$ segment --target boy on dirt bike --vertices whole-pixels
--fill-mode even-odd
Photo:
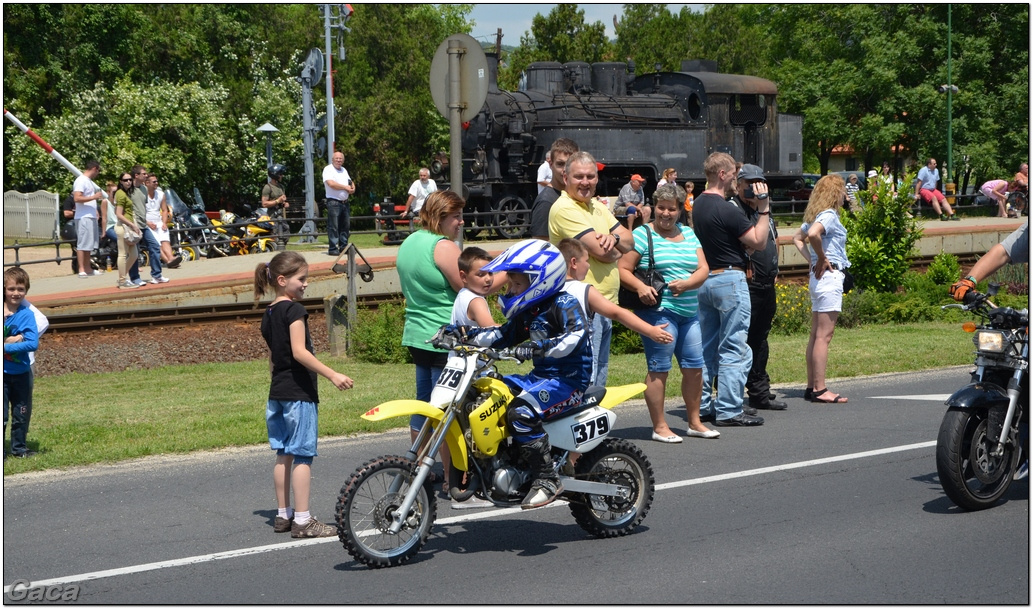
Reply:
[[[508,292],[499,298],[501,311],[509,321],[500,327],[486,328],[450,325],[443,327],[441,333],[468,344],[498,348],[516,346],[514,355],[521,360],[533,359],[534,367],[528,375],[507,375],[504,380],[516,396],[507,409],[506,418],[508,430],[521,449],[521,456],[531,467],[537,469],[537,476],[522,503],[522,509],[542,507],[554,501],[564,489],[553,466],[550,441],[542,423],[578,406],[590,382],[592,358],[587,319],[577,298],[564,291],[566,264],[561,252],[553,245],[535,238],[516,243],[481,269],[487,272],[507,271],[509,280]]]

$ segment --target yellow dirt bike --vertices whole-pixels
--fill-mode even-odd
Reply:
[[[426,542],[436,516],[436,501],[429,475],[441,444],[448,444],[452,463],[448,476],[451,498],[460,501],[476,496],[499,506],[518,506],[530,487],[539,466],[526,464],[506,428],[506,410],[514,396],[494,366],[500,360],[517,361],[511,351],[453,344],[435,336],[434,347],[453,349],[429,401],[397,400],[380,404],[362,415],[365,420],[376,421],[419,414],[429,419],[405,456],[380,456],[360,466],[342,488],[335,510],[339,537],[347,551],[358,561],[374,568],[401,565],[415,555]],[[628,534],[646,517],[654,497],[654,474],[647,456],[631,441],[608,437],[617,419],[612,407],[645,391],[644,383],[609,388],[591,387],[584,392],[579,407],[543,423],[552,445],[552,462],[565,489],[558,498],[566,501],[577,524],[594,536],[611,537]],[[571,466],[569,457],[578,457]]]

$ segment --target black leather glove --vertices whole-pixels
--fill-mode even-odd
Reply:
[[[513,352],[516,358],[522,361],[527,361],[538,355],[542,355],[543,351],[539,345],[532,341],[528,341],[514,347]]]
[[[441,349],[452,349],[458,344],[462,344],[466,338],[466,327],[452,324],[442,325],[429,342],[434,346]]]

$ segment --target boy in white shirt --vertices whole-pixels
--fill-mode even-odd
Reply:
[[[459,274],[464,286],[458,294],[452,312],[451,323],[455,325],[488,327],[497,326],[490,312],[485,296],[491,292],[494,277],[492,273],[480,269],[493,259],[486,251],[478,247],[468,247],[463,250],[458,260]],[[470,509],[492,507],[492,503],[472,495],[469,499],[463,501],[451,500],[452,509]]]
[[[671,343],[673,336],[664,330],[667,325],[655,326],[648,324],[632,312],[617,305],[607,299],[593,286],[583,282],[589,270],[589,254],[583,243],[576,239],[566,238],[560,241],[558,247],[567,263],[567,279],[564,290],[579,300],[589,319],[596,314],[618,321],[630,329],[659,343]]]
[[[451,323],[455,325],[487,327],[498,325],[492,317],[485,298],[492,290],[494,277],[492,273],[481,270],[484,265],[492,260],[491,256],[484,250],[478,247],[468,247],[463,250],[458,260],[459,274],[464,286],[458,294],[452,312]]]

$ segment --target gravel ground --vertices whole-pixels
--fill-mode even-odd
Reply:
[[[122,369],[129,370],[142,370],[175,364],[246,361],[268,358],[268,349],[261,335],[259,322],[237,322],[125,329],[98,330],[80,333],[46,333],[41,337],[36,362],[36,375],[40,377],[76,372],[89,373],[98,371],[99,367],[110,372],[112,362],[131,362]],[[316,353],[328,351],[329,345],[324,314],[310,314],[309,329]]]

